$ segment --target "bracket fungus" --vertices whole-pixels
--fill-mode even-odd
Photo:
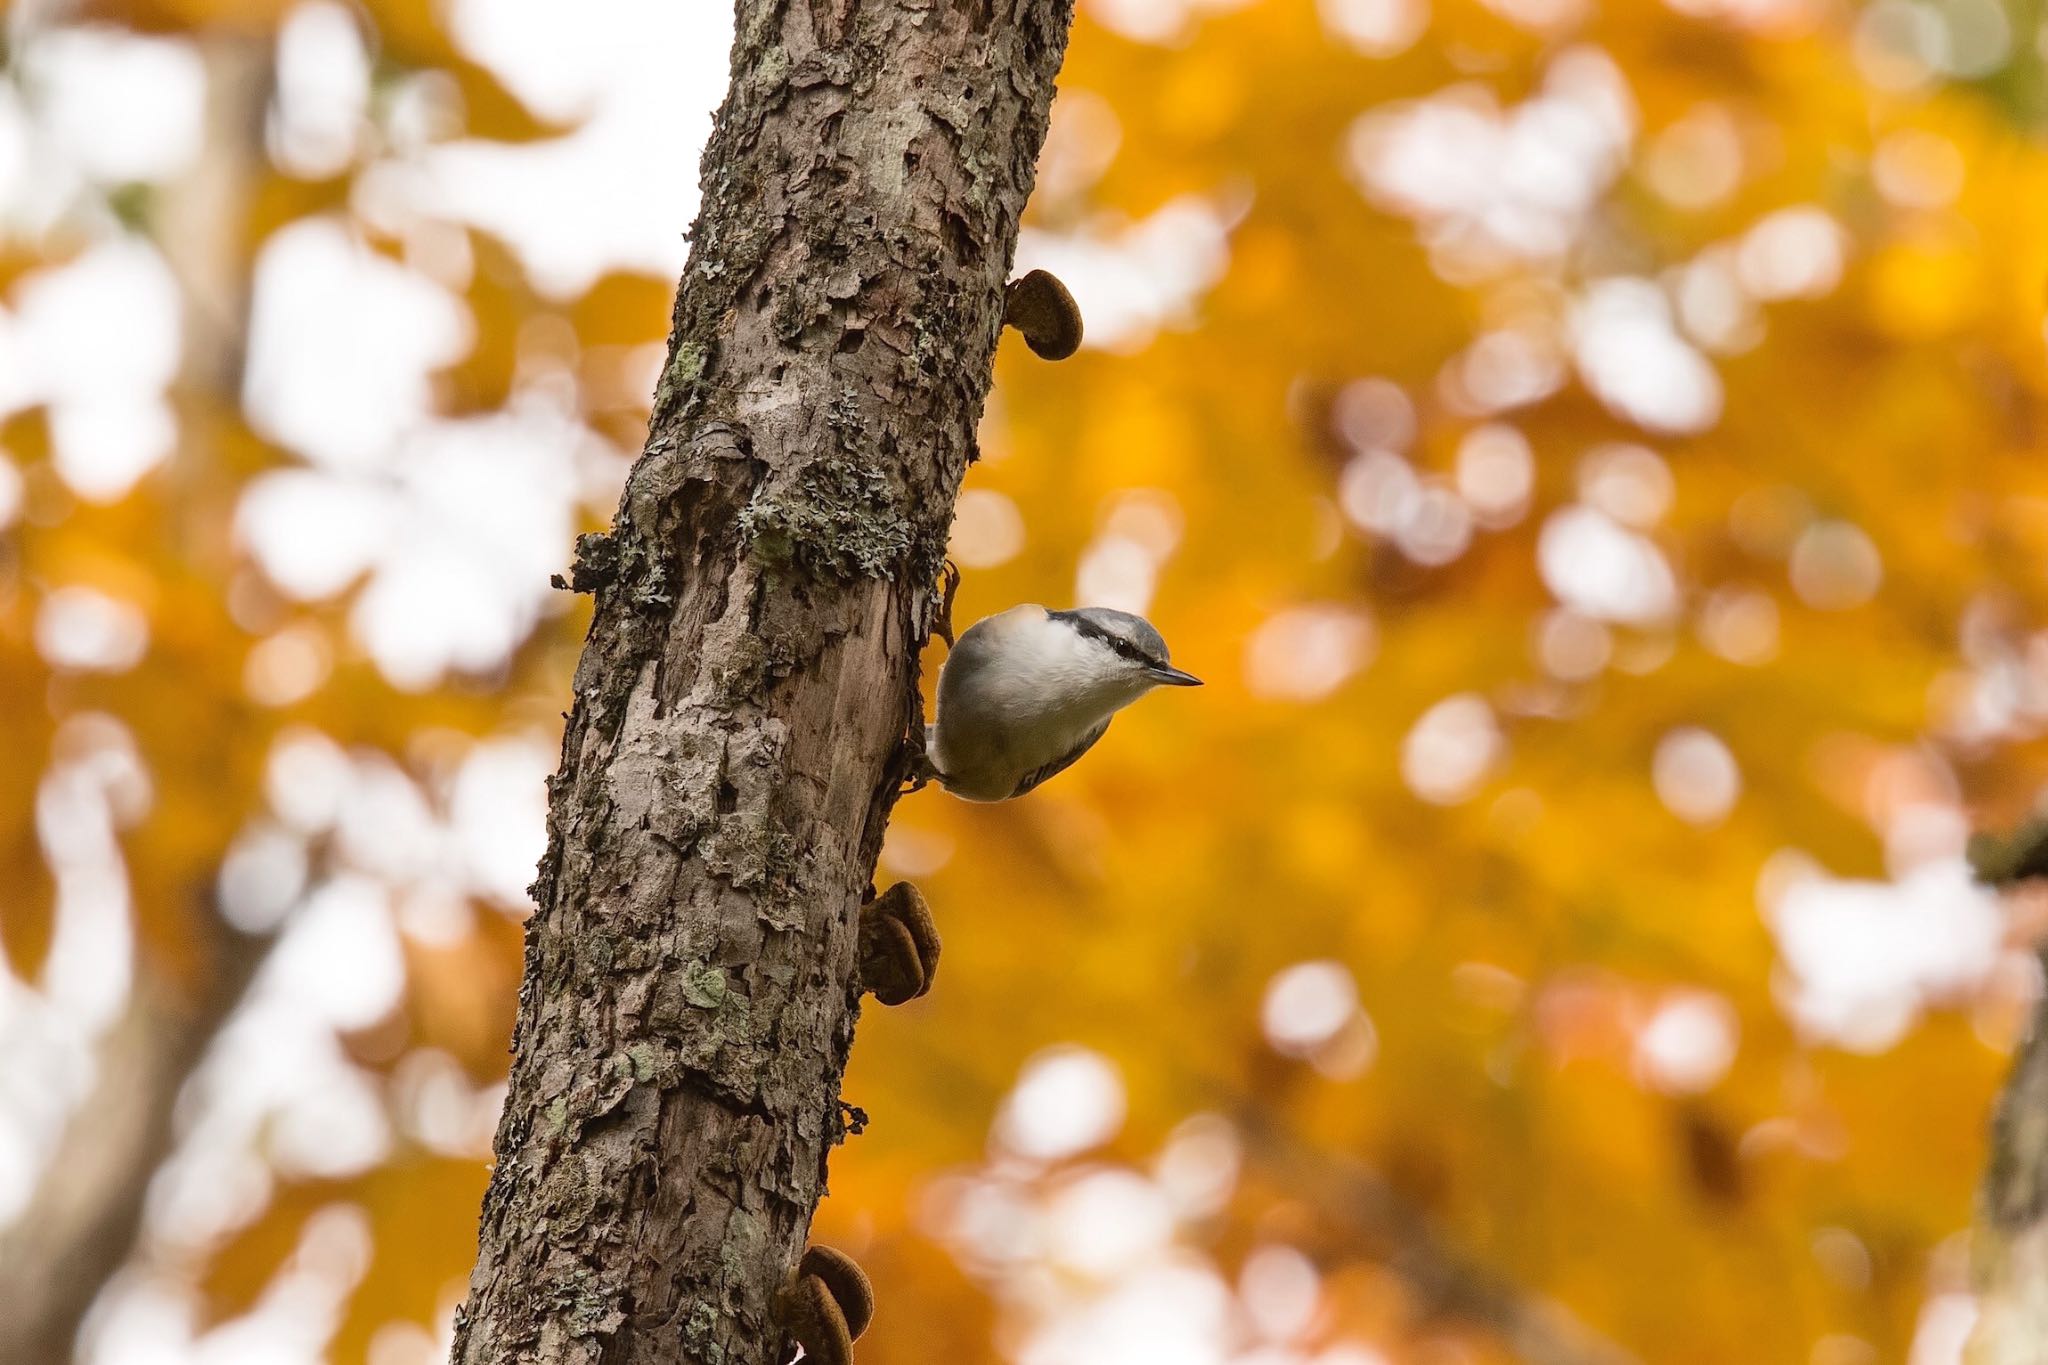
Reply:
[[[899,882],[861,908],[859,930],[860,971],[863,987],[885,1005],[898,1005],[926,994],[932,984],[942,948],[933,917],[923,896],[911,883]]]
[[[826,1365],[851,1365],[853,1343],[866,1331],[874,1315],[873,1289],[865,1273],[847,1254],[825,1246],[811,1246],[804,1252],[785,1300],[786,1325],[808,1358]]]
[[[1031,350],[1042,358],[1056,362],[1074,354],[1083,339],[1083,322],[1077,304],[1064,284],[1046,270],[1033,270],[1006,286],[1004,304],[1004,322],[1021,332]]]

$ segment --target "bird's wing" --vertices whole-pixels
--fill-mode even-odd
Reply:
[[[1010,795],[1013,799],[1029,792],[1037,786],[1071,766],[1081,757],[1103,736],[1110,724],[1109,718],[1083,735],[1073,748],[1063,755],[1025,774]]]

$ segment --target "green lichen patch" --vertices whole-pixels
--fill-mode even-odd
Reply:
[[[727,981],[723,969],[706,963],[690,963],[683,968],[682,993],[685,1000],[699,1008],[715,1009],[726,999]]]
[[[701,343],[685,340],[675,346],[658,380],[652,410],[657,413],[667,413],[678,396],[688,391],[702,374],[709,355],[709,349]]]
[[[643,1041],[630,1045],[626,1054],[634,1080],[641,1084],[652,1084],[665,1089],[679,1083],[681,1071],[678,1061],[670,1051],[654,1043]]]
[[[850,582],[860,578],[894,579],[914,540],[914,526],[891,477],[879,468],[834,455],[811,462],[792,483],[762,491],[741,515],[742,533],[753,561],[771,570],[795,568],[813,577]]]
[[[624,1322],[624,1313],[618,1308],[615,1295],[607,1290],[596,1273],[586,1267],[580,1267],[557,1286],[553,1295],[556,1305],[565,1311],[565,1324],[573,1335],[581,1337],[603,1337],[615,1333]]]
[[[787,50],[778,44],[768,46],[762,53],[753,75],[753,83],[758,90],[765,93],[777,89],[787,80],[791,67],[791,59]]]
[[[763,813],[742,810],[722,817],[703,846],[706,867],[737,890],[790,886],[795,874],[796,850],[792,835],[772,825]]]
[[[704,1362],[704,1365],[723,1365],[729,1354],[719,1336],[720,1316],[715,1306],[708,1302],[700,1302],[693,1306],[680,1331],[681,1345],[680,1359]]]

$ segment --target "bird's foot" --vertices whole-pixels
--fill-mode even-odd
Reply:
[[[892,1006],[923,996],[932,986],[942,946],[929,908],[920,892],[909,882],[900,882],[861,908],[859,922],[859,954],[862,986],[882,1004]]]
[[[1033,353],[1047,360],[1062,360],[1074,354],[1081,342],[1083,334],[1082,317],[1072,295],[1056,277],[1044,270],[1033,270],[1006,286],[1004,322],[1020,330]]]
[[[940,774],[925,751],[920,726],[920,735],[905,741],[912,751],[900,796],[914,794],[939,778]]]
[[[874,1295],[867,1276],[850,1257],[832,1248],[814,1244],[803,1252],[794,1279],[784,1295],[784,1322],[808,1358],[825,1365],[851,1365],[853,1341],[859,1339],[873,1318]]]
[[[937,617],[931,632],[945,641],[950,650],[955,644],[955,634],[952,615],[955,600],[961,581],[961,571],[955,562],[949,559],[944,562],[941,578],[941,594],[937,612]]]

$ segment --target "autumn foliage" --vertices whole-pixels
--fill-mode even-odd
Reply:
[[[1960,859],[1970,829],[2012,824],[2048,777],[2048,180],[2040,6],[2021,0],[1083,0],[1019,263],[1063,278],[1089,323],[1081,354],[1050,366],[1010,336],[954,535],[961,625],[1022,600],[1143,610],[1208,688],[1134,706],[1085,761],[1020,802],[972,807],[930,788],[897,808],[881,875],[919,885],[945,933],[945,971],[925,998],[863,1019],[846,1087],[866,1126],[837,1156],[816,1236],[857,1255],[877,1286],[862,1362],[1411,1361],[1950,1362],[1971,1322],[1967,1239],[1989,1105],[2038,982],[2039,904],[1974,888]],[[435,1360],[466,1280],[520,968],[520,914],[588,600],[546,585],[609,514],[647,419],[707,111],[723,86],[724,5],[391,1],[107,0],[63,16],[0,10],[0,944],[0,1224],[63,1181],[138,1011],[195,1043],[133,1238],[107,1253],[90,1359],[245,1340],[266,1360]],[[55,1254],[19,1222],[10,1255]]]

